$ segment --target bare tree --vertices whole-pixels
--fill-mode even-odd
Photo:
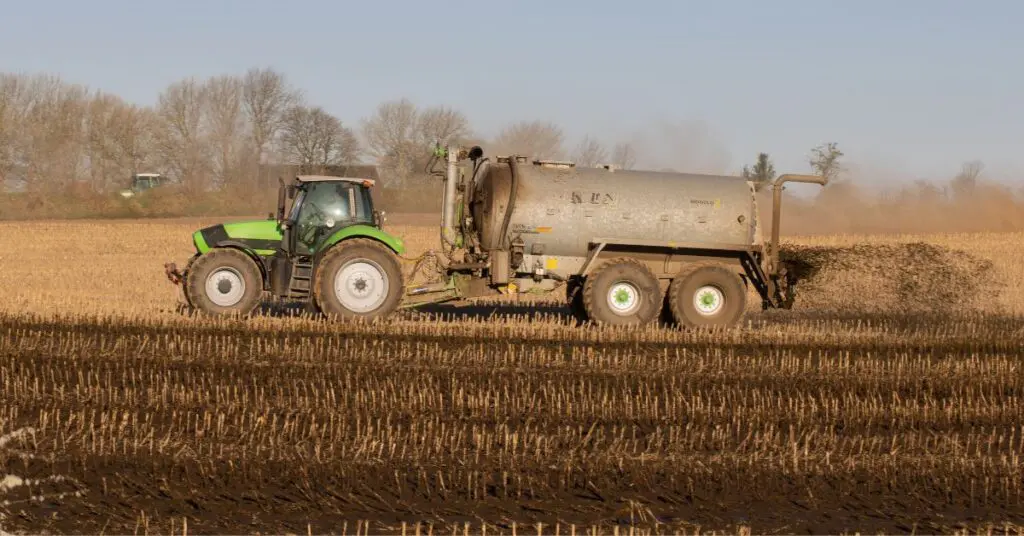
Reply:
[[[621,142],[616,144],[612,151],[611,160],[612,162],[617,168],[627,170],[633,169],[636,162],[636,154],[632,144],[625,142]]]
[[[87,104],[86,116],[83,122],[84,138],[84,156],[87,161],[89,179],[92,187],[96,191],[107,191],[120,171],[116,146],[114,145],[112,133],[116,127],[118,109],[126,104],[116,96],[100,93],[96,93]]]
[[[413,172],[419,156],[430,147],[421,147],[422,137],[418,135],[420,125],[416,107],[408,98],[380,103],[373,116],[363,121],[362,130],[365,146],[369,154],[376,159],[378,164],[389,176],[388,181],[400,187]]]
[[[572,158],[576,165],[582,167],[594,167],[606,163],[608,159],[608,153],[604,146],[597,140],[587,135],[580,142],[576,147],[573,153]]]
[[[137,135],[129,146],[124,133],[137,129],[138,119],[144,116],[149,120],[150,110],[129,105],[117,96],[102,92],[90,92],[83,86],[66,83],[58,77],[43,75],[0,75],[0,174],[5,180],[12,179],[15,187],[19,181],[33,190],[61,188],[66,192],[86,188],[98,192],[106,191],[127,177],[136,161],[140,161],[149,155],[151,144]]]
[[[154,160],[156,145],[159,133],[158,129],[161,124],[159,118],[153,109],[134,105],[123,105],[115,111],[116,117],[113,122],[111,136],[111,142],[115,149],[122,172],[126,177],[134,173],[154,171],[156,164]]]
[[[984,168],[984,164],[979,160],[975,160],[966,162],[962,165],[961,170],[951,182],[951,187],[956,197],[965,197],[969,196],[974,192],[977,185],[977,181],[981,174]]]
[[[359,150],[357,138],[352,130],[344,126],[340,120],[319,107],[294,106],[285,114],[282,135],[282,144],[290,158],[291,163],[300,166],[303,173],[311,173],[321,171],[325,166],[351,164],[358,160]]]
[[[9,182],[12,187],[15,182],[20,183],[26,179],[25,172],[25,139],[18,134],[23,128],[29,105],[28,90],[28,79],[25,75],[9,74],[0,74],[0,187]]]
[[[497,153],[513,153],[539,159],[557,159],[562,157],[564,152],[563,147],[564,136],[560,127],[550,122],[536,120],[534,121],[523,121],[512,124],[502,130],[493,142]]]
[[[245,113],[243,108],[244,90],[244,83],[242,79],[231,76],[218,76],[207,80],[204,87],[206,98],[206,118],[209,126],[210,144],[217,148],[213,160],[214,172],[221,183],[231,182],[237,179],[237,169],[240,164],[240,156],[243,149],[245,126]]]
[[[27,89],[28,105],[19,134],[28,142],[23,153],[27,167],[30,189],[48,189],[65,187],[78,178],[84,163],[81,157],[82,129],[89,94],[84,86],[64,82],[59,76],[38,76],[30,78]]]
[[[437,106],[418,112],[417,116],[416,135],[424,153],[428,155],[433,144],[437,141],[443,145],[447,143],[454,144],[462,143],[470,133],[469,121],[464,114],[449,107]]]
[[[160,122],[160,137],[159,142],[161,155],[167,168],[191,190],[197,190],[210,185],[203,182],[209,169],[207,134],[204,128],[204,111],[208,95],[206,89],[192,77],[172,84],[158,98],[157,111]]]
[[[302,94],[289,86],[284,75],[271,69],[254,69],[249,70],[243,78],[242,101],[249,124],[257,164],[264,163],[269,144],[274,140],[281,130],[286,112],[294,106],[302,104]],[[259,186],[264,186],[266,181],[258,180]],[[258,172],[254,177],[263,177]]]

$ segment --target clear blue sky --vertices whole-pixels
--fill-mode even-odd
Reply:
[[[153,103],[161,88],[182,77],[244,72],[250,66],[269,66],[283,71],[313,101],[354,126],[382,100],[407,97],[422,105],[447,104],[463,110],[482,134],[490,135],[512,120],[540,118],[558,122],[574,140],[586,132],[613,141],[665,121],[703,121],[728,155],[731,172],[763,150],[772,153],[778,171],[806,172],[809,148],[825,141],[837,141],[850,162],[902,178],[948,178],[964,160],[983,159],[990,174],[1013,180],[1024,176],[1024,41],[1024,2],[986,0],[816,0],[592,1],[524,0],[519,2],[226,0],[192,1],[83,1],[7,0],[0,19],[0,70],[59,73],[68,80],[117,93],[134,102]],[[671,145],[685,143],[683,138],[659,144],[660,158],[672,160]]]

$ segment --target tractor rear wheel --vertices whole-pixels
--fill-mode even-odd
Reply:
[[[732,327],[741,319],[746,307],[747,293],[742,280],[738,273],[723,264],[712,262],[698,262],[685,266],[676,276],[668,289],[669,304],[674,320],[683,327],[717,326]]]
[[[212,315],[246,315],[252,312],[260,302],[263,290],[263,284],[261,273],[253,260],[244,252],[231,248],[215,248],[194,260],[188,269],[185,284],[185,292],[187,301],[200,312]]]
[[[404,277],[397,257],[383,245],[372,239],[355,238],[344,241],[329,250],[315,268],[314,296],[317,306],[329,317],[347,320],[358,318],[371,319],[385,316],[396,310],[404,294]]]
[[[584,308],[588,316],[597,324],[616,325],[646,325],[658,318],[664,300],[658,280],[646,265],[632,258],[619,258],[607,261],[595,269],[586,279],[583,289]]]

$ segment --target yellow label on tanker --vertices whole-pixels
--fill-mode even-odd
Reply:
[[[555,258],[547,258],[545,261],[545,269],[550,270],[552,270],[557,269],[558,265],[558,260]]]

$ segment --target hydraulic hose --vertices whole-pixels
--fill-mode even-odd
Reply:
[[[469,183],[465,185],[462,200],[463,210],[472,213],[472,206],[475,199],[475,188],[478,180],[482,172],[488,168],[490,164],[488,158],[483,158],[478,161],[474,161],[474,169]],[[467,228],[466,221],[466,217],[460,218],[460,226],[464,237],[474,237],[469,241],[477,245],[479,241],[475,236],[475,229]]]

